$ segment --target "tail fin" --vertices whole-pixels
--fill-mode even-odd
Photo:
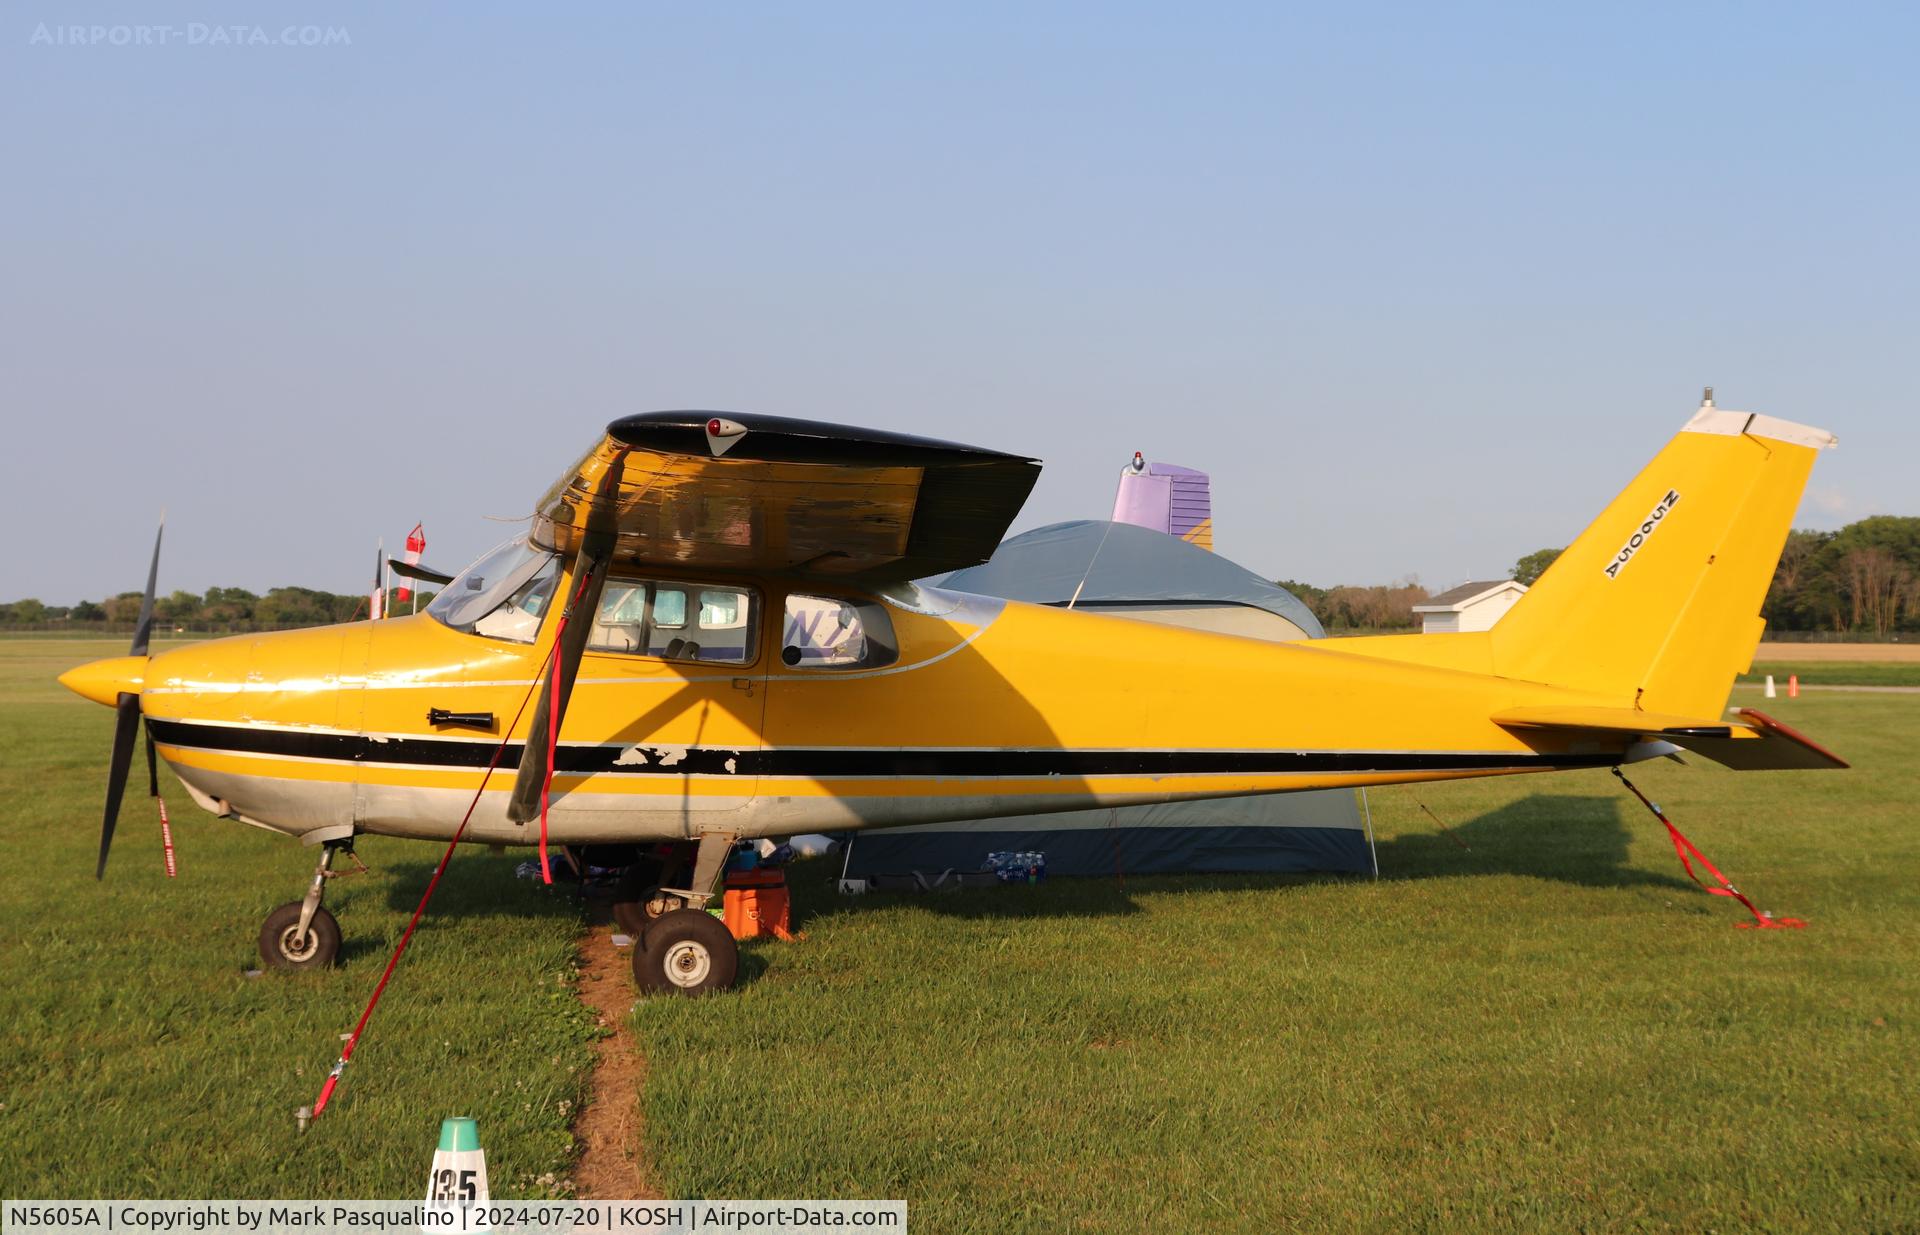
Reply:
[[[1837,442],[1828,432],[1760,415],[1717,409],[1709,398],[1682,430],[1576,540],[1490,632],[1492,666],[1500,676],[1550,683],[1622,698],[1645,710],[1704,717],[1717,716],[1726,703],[1734,677],[1747,669],[1765,623],[1758,615],[1817,451]]]

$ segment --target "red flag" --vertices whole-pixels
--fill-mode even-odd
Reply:
[[[409,565],[418,565],[426,544],[422,524],[418,523],[406,538],[404,560]],[[408,601],[411,596],[410,587],[403,582],[396,590],[396,600],[402,602]]]

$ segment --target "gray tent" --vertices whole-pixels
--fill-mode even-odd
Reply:
[[[847,859],[846,876],[856,878],[977,870],[994,850],[1044,851],[1050,874],[1087,875],[1189,871],[1371,871],[1374,864],[1361,806],[1351,790],[1324,791],[986,819],[857,832]],[[1006,540],[987,563],[953,573],[938,585],[960,591],[1078,609],[1271,641],[1322,637],[1325,632],[1309,610],[1291,594],[1229,560],[1163,533],[1123,523],[1076,521],[1046,526]]]

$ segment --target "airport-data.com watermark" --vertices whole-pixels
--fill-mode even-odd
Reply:
[[[121,24],[38,24],[27,38],[30,46],[57,47],[283,47],[316,48],[351,46],[350,32],[344,27],[298,24],[274,28],[255,25],[192,22],[175,25]]]

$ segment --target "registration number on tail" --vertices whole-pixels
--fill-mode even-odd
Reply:
[[[1637,553],[1681,498],[1677,491],[1669,490],[1603,570],[1609,579],[1613,579]]]

